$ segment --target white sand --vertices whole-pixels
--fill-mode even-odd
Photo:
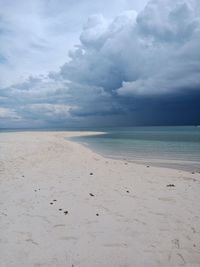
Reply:
[[[0,267],[31,267],[35,266],[48,267],[153,267],[160,266],[164,267],[183,266],[193,267],[200,266],[200,174],[156,167],[147,168],[146,166],[118,160],[107,159],[78,144],[64,140],[64,137],[83,133],[63,132],[26,132],[22,133],[0,133]],[[176,187],[167,187],[166,184],[174,184]],[[69,211],[66,216],[63,211]],[[95,196],[89,196],[90,192]]]

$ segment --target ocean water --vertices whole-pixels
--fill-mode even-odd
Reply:
[[[178,127],[133,127],[111,128],[107,128],[97,129],[106,133],[102,135],[98,135],[83,137],[75,137],[71,139],[83,143],[92,149],[102,154],[113,157],[140,160],[169,160],[188,161],[200,163],[200,127],[190,126],[182,126]]]

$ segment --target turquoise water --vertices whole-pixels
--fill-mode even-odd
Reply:
[[[130,159],[154,159],[163,160],[161,159],[192,161],[200,162],[200,127],[190,126],[183,127],[131,127],[98,129],[98,131],[103,131],[107,134],[73,138],[73,140],[86,144],[92,149],[105,155]]]

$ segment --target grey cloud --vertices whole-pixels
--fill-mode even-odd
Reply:
[[[20,119],[20,118],[14,110],[10,108],[11,109],[7,108],[4,108],[0,107],[0,119],[7,119],[16,120]]]
[[[138,44],[134,41],[131,40],[132,31],[132,27],[135,22],[135,11],[129,11],[116,18],[113,22],[107,23],[101,16],[97,16],[90,18],[81,35],[82,44],[80,45],[74,53],[72,59],[61,68],[61,74],[63,78],[83,84],[98,86],[103,87],[106,91],[114,89],[121,84],[123,79],[130,75],[129,65],[130,57],[129,53],[135,49],[135,66],[139,57],[137,56],[138,48]],[[128,43],[132,45],[131,49],[127,46]],[[133,75],[138,75],[134,73]]]

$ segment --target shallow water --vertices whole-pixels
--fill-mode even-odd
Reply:
[[[106,128],[98,129],[98,131],[103,131],[107,134],[72,138],[72,139],[85,144],[96,151],[108,156],[139,160],[144,159],[148,161],[153,159],[158,160],[168,160],[191,161],[200,162],[200,127],[190,126],[182,126],[180,127],[134,127],[112,128]]]

